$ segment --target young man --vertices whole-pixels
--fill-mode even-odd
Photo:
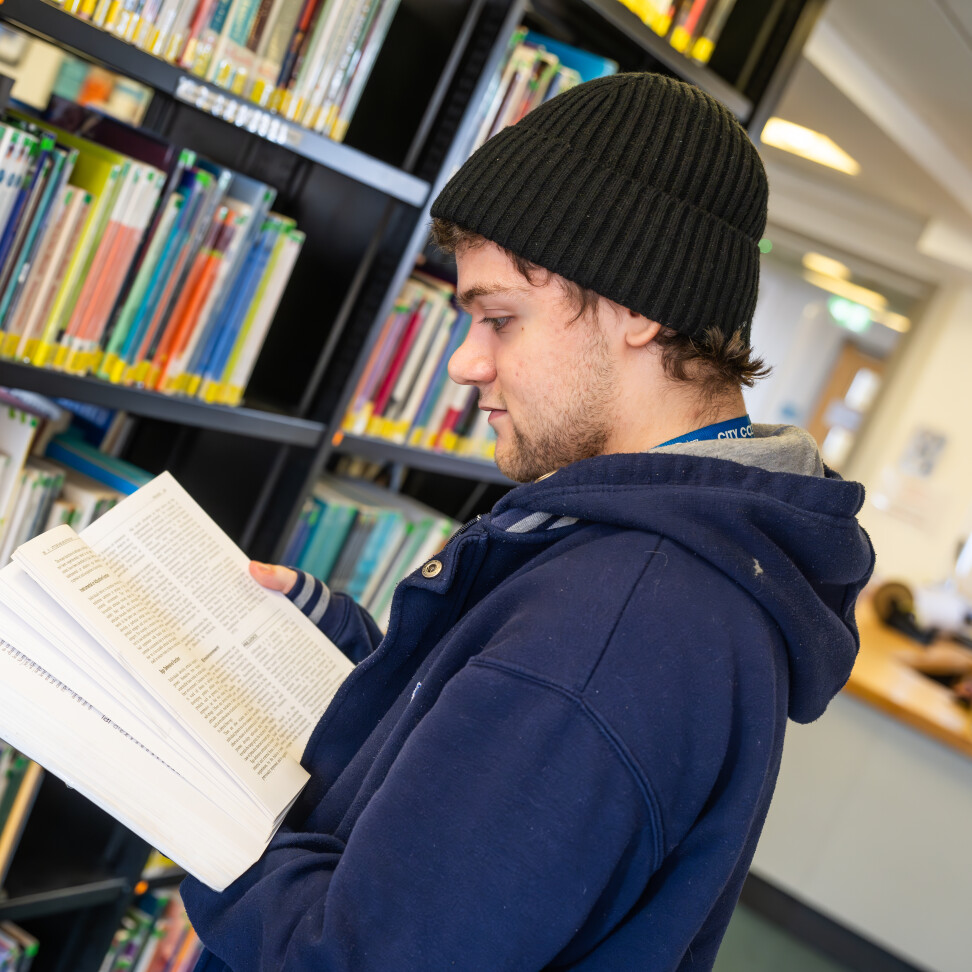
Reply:
[[[312,735],[303,760],[313,779],[262,859],[221,895],[188,880],[183,890],[191,919],[208,948],[199,970],[406,972],[566,969],[604,972],[710,969],[748,868],[775,783],[786,719],[816,719],[848,676],[858,646],[853,605],[873,566],[871,546],[855,520],[863,490],[824,469],[810,437],[795,428],[751,427],[739,388],[761,372],[748,349],[766,201],[765,177],[754,147],[725,109],[693,87],[646,73],[593,81],[557,97],[487,143],[460,169],[433,205],[439,238],[457,252],[459,299],[474,316],[469,336],[450,363],[452,378],[477,387],[497,434],[497,464],[521,484],[398,587],[386,637],[351,600],[285,568],[253,566],[255,576],[292,597],[357,664]]]

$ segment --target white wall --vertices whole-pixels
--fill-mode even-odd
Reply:
[[[821,291],[793,272],[764,260],[761,269],[759,296],[752,326],[752,342],[757,352],[773,369],[771,375],[744,392],[750,418],[760,423],[806,424],[846,335],[830,320],[825,308],[825,298]]]
[[[863,482],[869,493],[860,518],[875,544],[878,573],[922,584],[943,579],[953,567],[956,546],[972,527],[972,286],[954,285],[938,292],[911,340],[877,407],[847,474]],[[936,466],[928,478],[901,477],[899,462],[915,431],[923,428],[946,435],[946,445]]]

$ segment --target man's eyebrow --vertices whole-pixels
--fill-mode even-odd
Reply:
[[[527,287],[512,287],[507,285],[486,283],[472,286],[457,294],[456,301],[461,308],[468,310],[471,304],[478,298],[499,296],[520,297],[527,293]]]

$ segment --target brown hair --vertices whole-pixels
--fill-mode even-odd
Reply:
[[[695,338],[682,334],[669,327],[663,327],[654,340],[661,352],[663,368],[667,376],[674,381],[699,382],[701,400],[710,404],[721,395],[742,385],[752,387],[756,381],[768,375],[771,371],[743,340],[741,330],[728,335],[716,327],[708,328]],[[441,250],[453,254],[465,248],[483,246],[488,240],[480,234],[466,230],[448,221],[437,218],[432,222],[432,240]],[[590,313],[596,315],[600,294],[565,278],[557,276],[566,297],[577,310],[573,322]],[[505,250],[519,273],[533,285],[544,285],[554,274],[515,253]]]

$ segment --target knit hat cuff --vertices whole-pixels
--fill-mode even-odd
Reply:
[[[432,214],[478,234],[539,265],[649,318],[695,337],[711,325],[732,322],[748,343],[750,322],[755,305],[759,263],[759,248],[750,237],[721,218],[649,184],[595,162],[564,140],[522,124],[506,128],[481,147],[443,190],[432,207]],[[737,283],[728,294],[724,284],[731,280]]]

